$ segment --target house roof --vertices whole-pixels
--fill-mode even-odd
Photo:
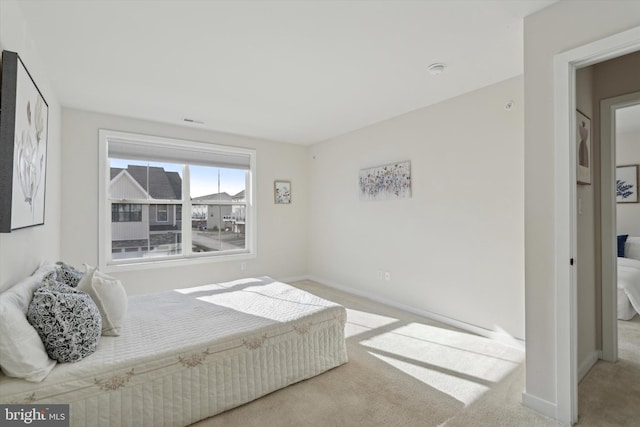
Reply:
[[[181,199],[182,195],[182,181],[180,175],[176,172],[166,171],[160,167],[150,167],[134,165],[129,165],[126,169],[127,173],[140,184],[141,187],[147,190],[148,194],[154,199],[163,199],[172,200]],[[112,181],[123,169],[122,168],[111,168],[110,172]],[[147,178],[148,176],[149,185],[147,185]]]
[[[226,201],[231,201],[232,197],[227,193],[225,192],[221,192],[223,193],[216,193],[192,198],[192,200],[203,201],[221,200]]]
[[[219,200],[230,201],[234,200],[236,201],[241,200],[245,198],[245,190],[243,190],[238,193],[232,196],[226,192],[216,193],[211,194],[192,198],[192,200],[205,201]]]

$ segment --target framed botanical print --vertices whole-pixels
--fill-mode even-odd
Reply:
[[[274,183],[274,200],[275,204],[292,204],[291,193],[291,182],[289,181],[276,180]]]
[[[46,168],[48,128],[48,105],[18,54],[10,51],[2,51],[2,81],[0,93],[1,112],[0,119],[0,232],[10,232],[14,230],[44,224]]]
[[[617,166],[616,171],[616,203],[639,203],[638,194],[638,165],[625,165],[623,166]]]

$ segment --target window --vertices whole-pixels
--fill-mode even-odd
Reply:
[[[136,204],[131,204],[113,203],[111,211],[112,213],[112,222],[138,222],[142,221],[142,205]]]
[[[156,221],[159,222],[167,222],[168,220],[168,206],[166,205],[156,205]]]
[[[227,147],[210,144],[100,130],[101,153],[100,218],[100,266],[155,265],[164,262],[201,262],[205,260],[226,259],[230,256],[248,256],[255,252],[255,224],[253,199],[255,150]]]

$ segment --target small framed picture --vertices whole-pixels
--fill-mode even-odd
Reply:
[[[291,181],[275,180],[274,183],[274,200],[275,204],[291,204]]]
[[[592,150],[591,143],[591,121],[588,117],[578,110],[577,109],[576,114],[577,133],[576,134],[577,143],[576,150],[577,160],[576,164],[577,174],[577,183],[591,185],[591,179]]]
[[[617,166],[616,171],[616,199],[617,203],[639,203],[638,194],[638,165],[625,165],[623,166]]]

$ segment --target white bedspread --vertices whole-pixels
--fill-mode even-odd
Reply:
[[[618,318],[624,320],[629,320],[634,317],[636,313],[640,313],[640,260],[628,258],[618,257]],[[629,308],[629,302],[633,309]],[[625,296],[628,300],[628,303],[624,298]]]
[[[156,425],[158,404],[169,405],[167,416],[173,418],[164,425],[184,425],[238,405],[297,381],[308,378],[347,361],[344,333],[345,309],[341,306],[267,277],[262,277],[155,294],[129,297],[129,308],[121,337],[102,336],[96,353],[76,363],[59,364],[42,383],[33,383],[0,375],[0,402],[72,403],[72,418],[75,425]],[[104,413],[98,421],[90,417],[96,405]],[[189,405],[182,419],[176,412],[179,405]],[[143,406],[151,399],[155,400],[155,410]],[[187,396],[175,387],[179,383],[181,389],[193,389]],[[114,412],[132,414],[111,419]],[[205,374],[209,377],[206,388],[201,383]],[[200,389],[210,391],[195,399]],[[224,389],[233,390],[233,395],[224,396]],[[215,393],[213,387],[224,387]]]

